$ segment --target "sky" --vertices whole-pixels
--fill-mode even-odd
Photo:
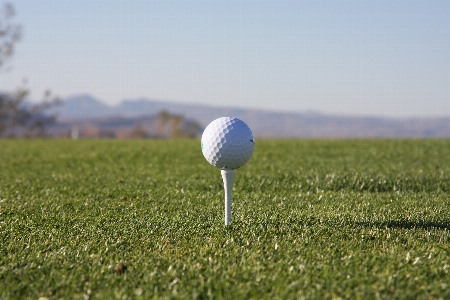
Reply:
[[[446,0],[359,0],[273,1],[229,0],[182,1],[90,0],[11,0],[17,12],[15,21],[23,26],[23,37],[8,68],[0,71],[0,89],[12,91],[26,78],[34,100],[38,100],[47,88],[62,98],[87,93],[108,104],[115,105],[125,99],[145,98],[169,101],[294,112],[315,111],[329,114],[396,117],[435,116],[450,116],[450,1]]]

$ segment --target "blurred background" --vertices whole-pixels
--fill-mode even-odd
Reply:
[[[0,135],[5,136],[105,137],[114,138],[138,137],[157,138],[180,137],[198,137],[209,122],[220,116],[235,116],[247,121],[257,137],[450,137],[450,2],[445,0],[415,1],[250,1],[195,1],[38,0],[1,2],[0,90],[3,99],[21,99],[19,106],[26,112],[35,111],[27,121],[35,126],[32,131],[3,107]]]

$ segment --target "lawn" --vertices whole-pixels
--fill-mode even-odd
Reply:
[[[0,299],[147,299],[151,298],[220,299],[450,299],[450,140],[389,140],[257,140],[254,155],[246,165],[236,171],[233,188],[233,220],[230,226],[224,226],[223,186],[219,170],[209,165],[203,157],[197,140],[0,140]]]

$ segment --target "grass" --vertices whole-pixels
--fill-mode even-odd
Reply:
[[[449,274],[450,262],[450,140],[273,140],[257,141],[254,155],[247,165],[236,171],[233,189],[233,223],[224,227],[223,188],[219,171],[208,164],[201,154],[199,140],[127,140],[0,140],[0,299],[81,299],[215,298],[238,299],[446,299],[450,298]]]

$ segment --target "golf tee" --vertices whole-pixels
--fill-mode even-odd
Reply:
[[[231,220],[231,204],[232,196],[231,198],[232,189],[232,185],[234,174],[234,170],[221,170],[221,174],[223,179],[225,195],[225,225],[226,225],[230,224]]]

